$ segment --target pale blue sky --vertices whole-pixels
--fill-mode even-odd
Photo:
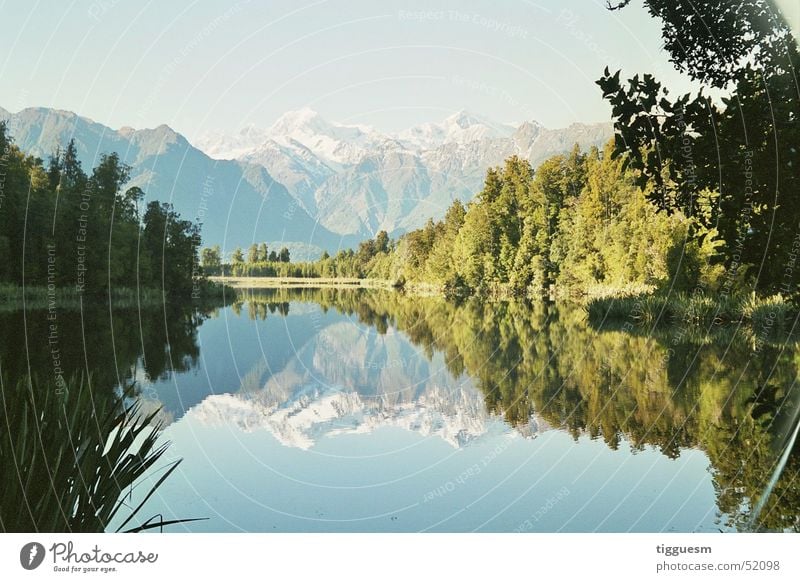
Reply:
[[[420,122],[438,120],[462,108],[499,121],[537,120],[549,127],[608,119],[609,111],[594,83],[607,63],[631,73],[653,71],[679,91],[690,85],[673,71],[660,47],[659,25],[635,1],[625,11],[607,12],[601,0],[413,0],[390,2],[359,0],[308,0],[157,2],[122,0],[79,0],[59,2],[0,0],[4,34],[0,36],[0,106],[13,112],[28,106],[45,106],[71,110],[111,126],[153,127],[164,122],[191,138],[209,130],[235,131],[248,123],[266,127],[287,110],[310,106],[331,120],[369,124],[391,132]]]

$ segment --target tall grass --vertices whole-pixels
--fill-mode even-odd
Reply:
[[[129,399],[130,394],[118,396],[93,394],[88,381],[74,379],[61,386],[28,378],[12,382],[0,376],[0,446],[2,503],[0,507],[0,529],[9,532],[103,532],[115,518],[120,525],[116,531],[135,532],[190,520],[138,519],[143,505],[178,467],[180,460],[156,467],[170,444],[158,442],[161,426],[155,419],[158,411],[143,415],[138,401]],[[138,486],[147,487],[138,504],[129,505],[125,498]]]
[[[156,289],[142,288],[138,289],[125,287],[112,288],[110,293],[94,294],[79,293],[74,287],[58,287],[51,293],[43,286],[23,287],[11,284],[0,284],[0,310],[33,309],[47,309],[51,304],[61,308],[79,308],[83,297],[84,305],[87,301],[110,300],[115,307],[122,308],[133,308],[140,305],[149,306],[164,302],[162,291]]]
[[[787,329],[798,315],[798,307],[780,295],[767,297],[743,296],[716,296],[700,294],[681,294],[665,295],[655,294],[616,297],[611,296],[597,297],[588,300],[585,307],[590,322],[596,324],[626,320],[634,324],[684,324],[690,326],[705,327],[735,323],[740,323],[754,327],[770,326],[779,329]]]

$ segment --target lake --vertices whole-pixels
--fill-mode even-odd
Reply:
[[[169,458],[184,461],[146,504],[142,514],[206,520],[171,526],[165,531],[388,532],[615,532],[797,530],[800,511],[800,455],[790,451],[800,406],[797,378],[800,350],[791,335],[760,337],[744,328],[642,327],[625,322],[592,326],[581,309],[561,305],[506,302],[452,304],[439,299],[368,289],[267,289],[242,292],[233,304],[217,308],[117,309],[94,305],[58,312],[59,363],[70,373],[92,372],[94,392],[110,394],[132,380],[147,410],[159,409]],[[0,361],[6,374],[52,373],[47,311],[0,312]]]

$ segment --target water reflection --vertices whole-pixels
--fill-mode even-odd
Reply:
[[[91,370],[96,395],[132,380],[150,407],[160,406],[178,455],[186,457],[181,478],[165,485],[164,507],[151,508],[168,516],[205,515],[207,529],[269,529],[265,523],[286,531],[515,529],[561,491],[558,510],[540,518],[534,529],[545,531],[735,529],[800,530],[799,456],[792,453],[778,466],[797,424],[800,395],[796,383],[800,351],[791,337],[757,341],[737,329],[716,329],[706,333],[690,328],[592,327],[580,310],[563,306],[468,302],[457,307],[442,300],[374,290],[280,289],[244,292],[232,306],[221,309],[113,310],[105,308],[59,313],[61,359],[68,373]],[[0,313],[0,361],[9,376],[51,372],[47,312]],[[426,499],[461,478],[464,482],[446,496]],[[401,507],[406,522],[386,521]],[[383,494],[359,497],[357,493],[380,487]],[[473,464],[482,469],[473,476],[462,477]]]
[[[162,312],[105,309],[91,304],[84,309],[74,308],[0,312],[0,394],[3,404],[0,414],[0,460],[0,488],[3,492],[3,502],[0,506],[0,530],[14,532],[103,532],[112,520],[121,531],[139,531],[164,525],[157,515],[140,516],[138,506],[128,503],[127,495],[136,488],[146,494],[159,486],[139,483],[155,470],[165,478],[175,471],[177,460],[155,469],[165,450],[158,437],[157,411],[144,411],[149,399],[137,398],[137,390],[131,386],[139,370],[156,378],[187,371],[197,363],[196,329],[206,315],[197,309],[168,309]]]
[[[265,320],[314,304],[368,326],[362,329],[337,320],[301,337],[290,333],[285,336],[296,347],[283,363],[250,370],[238,395],[208,398],[196,411],[198,417],[222,423],[234,418],[243,426],[266,426],[285,444],[309,449],[324,434],[367,431],[380,426],[399,426],[428,435],[435,434],[454,446],[462,446],[486,432],[491,414],[499,414],[522,434],[530,437],[543,427],[556,427],[576,437],[587,435],[616,450],[623,439],[638,451],[653,446],[668,458],[676,458],[689,448],[704,451],[710,462],[719,511],[726,516],[725,525],[746,528],[751,507],[759,502],[798,418],[797,364],[800,353],[790,337],[757,343],[738,330],[714,330],[706,334],[678,327],[651,329],[592,329],[581,311],[550,305],[472,302],[457,307],[441,300],[374,291],[301,289],[249,292],[233,309],[253,320]],[[791,455],[755,526],[768,529],[798,529],[798,455]]]

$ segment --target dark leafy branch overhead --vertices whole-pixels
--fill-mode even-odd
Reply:
[[[795,66],[799,63],[797,43],[773,3],[766,0],[725,1],[647,0],[643,3],[651,15],[661,20],[665,50],[676,69],[712,89],[725,89],[722,103],[712,101],[702,89],[695,95],[674,96],[650,74],[636,75],[624,82],[607,68],[598,82],[604,98],[610,103],[615,124],[615,156],[625,155],[632,169],[638,172],[637,182],[659,209],[694,216],[706,229],[715,228],[724,242],[720,257],[730,270],[753,275],[757,289],[796,295],[800,281],[795,269],[785,269],[791,262],[791,244],[800,223],[800,201],[792,193],[797,192],[800,136],[796,122],[800,104]],[[607,6],[611,11],[626,7],[628,2]]]

